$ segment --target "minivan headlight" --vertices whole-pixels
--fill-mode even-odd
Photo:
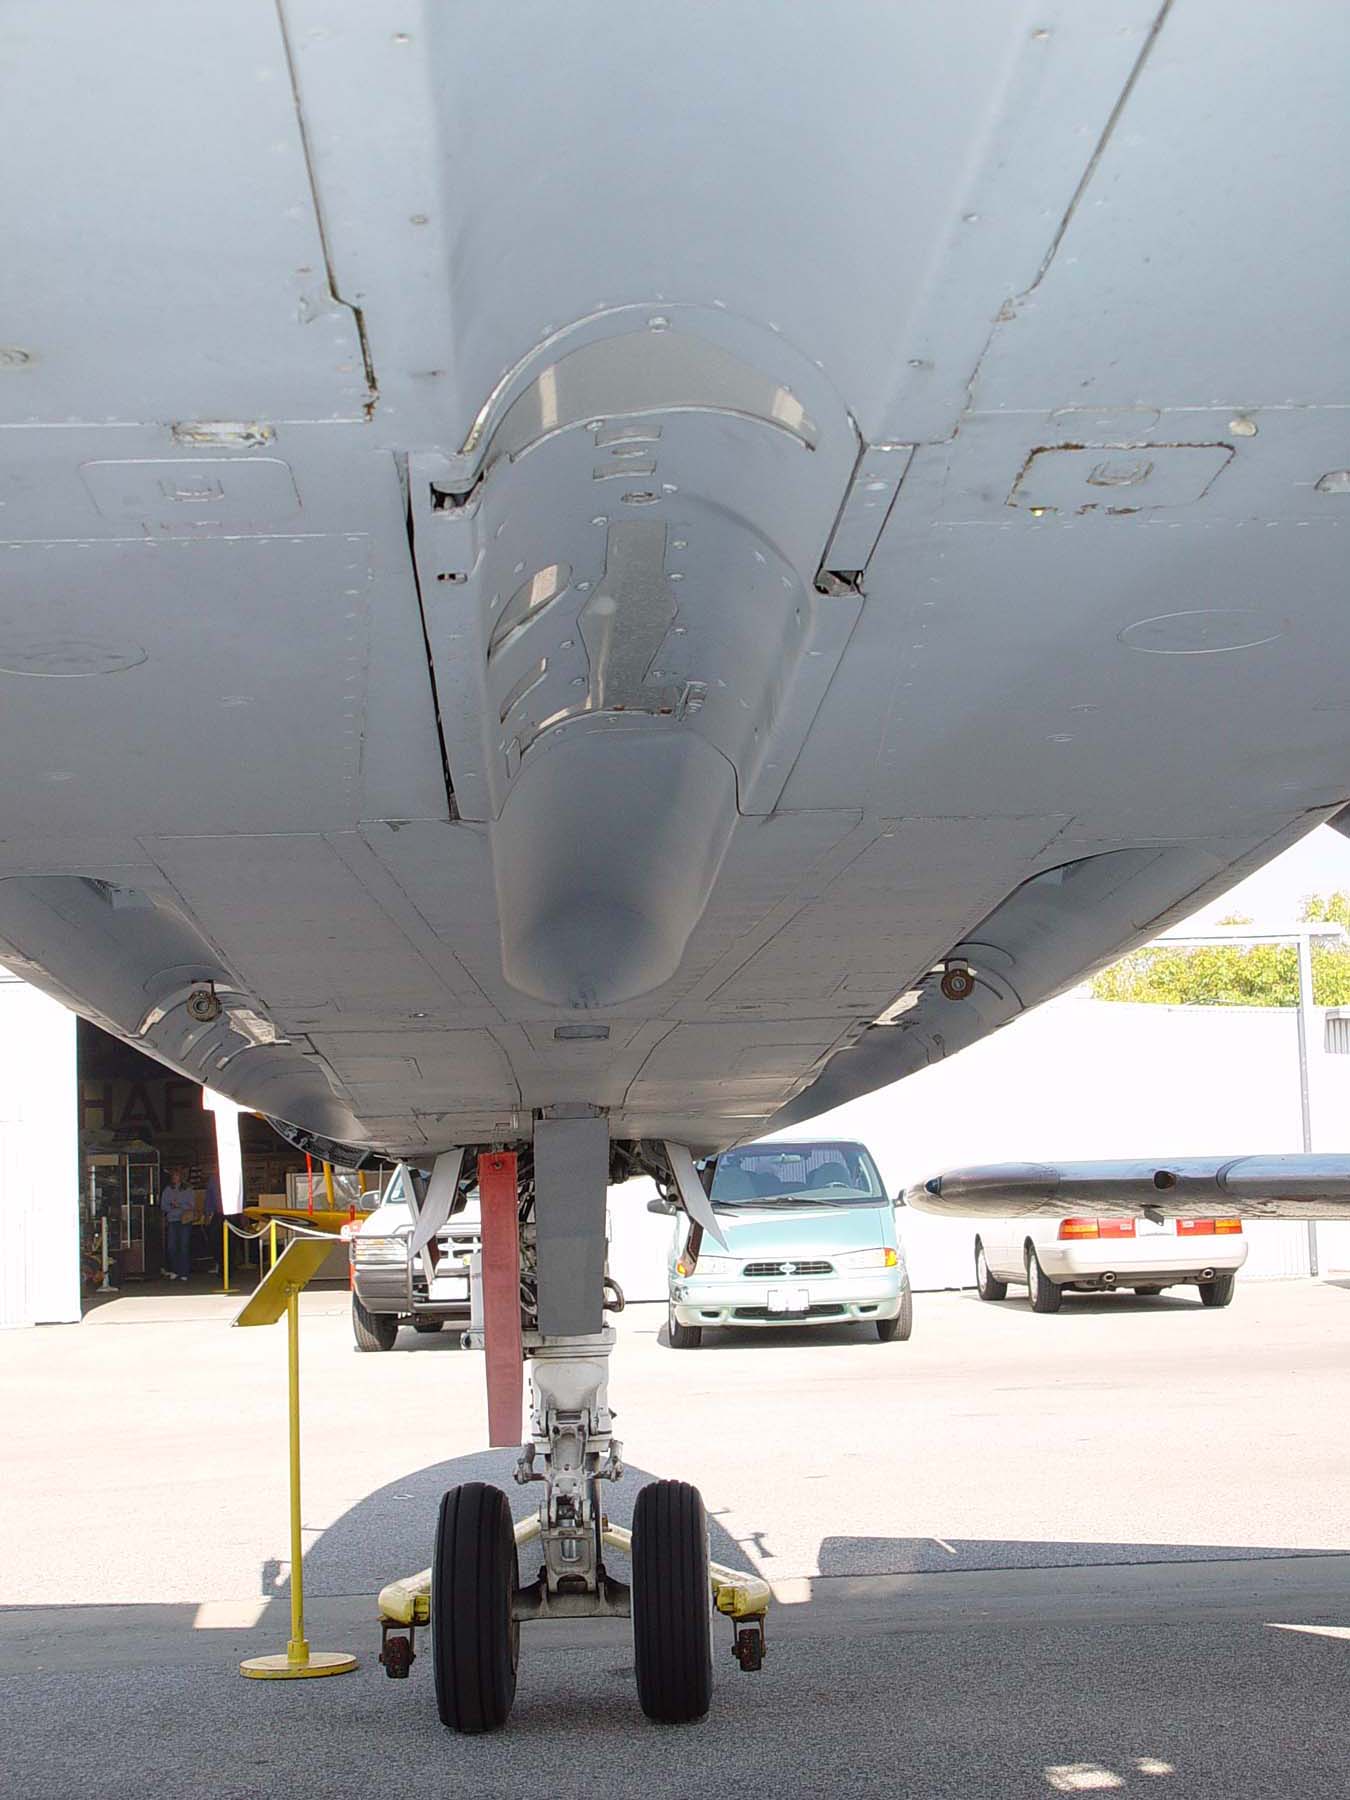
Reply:
[[[699,1254],[692,1271],[693,1277],[714,1276],[721,1277],[740,1274],[741,1264],[739,1259]]]
[[[898,1265],[898,1253],[893,1247],[880,1247],[872,1249],[859,1250],[834,1254],[831,1259],[837,1269],[855,1270],[892,1268]]]

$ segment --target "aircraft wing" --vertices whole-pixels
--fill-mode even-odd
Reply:
[[[1055,1218],[1079,1213],[1181,1219],[1222,1215],[1247,1219],[1350,1220],[1350,1156],[1311,1153],[1230,1158],[1196,1157],[1173,1159],[999,1164],[945,1172],[906,1189],[905,1204],[921,1211],[954,1217]]]

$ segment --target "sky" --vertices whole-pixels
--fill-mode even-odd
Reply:
[[[1217,900],[1207,905],[1174,931],[1207,928],[1236,913],[1249,917],[1257,927],[1272,929],[1297,923],[1303,899],[1310,894],[1329,894],[1339,889],[1350,892],[1350,840],[1324,824]]]

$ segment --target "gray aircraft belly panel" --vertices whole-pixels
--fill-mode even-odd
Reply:
[[[29,55],[0,121],[16,291],[0,367],[0,677],[7,778],[0,818],[0,937],[34,974],[134,1038],[191,1072],[316,1128],[397,1149],[520,1137],[541,1105],[602,1104],[615,1134],[717,1145],[921,1065],[1006,1020],[1312,824],[1350,789],[1342,539],[1346,533],[1345,116],[1336,79],[1350,26],[1309,0],[1273,14],[1201,0],[811,9],[508,8],[287,0],[85,6],[11,7]],[[212,978],[231,996],[235,1025],[185,1029],[183,981]],[[938,993],[934,965],[960,951],[988,962],[964,1014]]]
[[[0,594],[0,685],[4,694],[10,829],[36,832],[43,826],[97,833],[113,818],[138,831],[284,829],[302,819],[320,828],[354,824],[359,815],[365,672],[369,653],[369,547],[364,539],[285,536],[200,542],[146,538],[11,544],[4,551],[5,586]],[[289,660],[274,652],[278,637],[291,648]]]
[[[357,319],[331,292],[282,34],[274,7],[226,0],[142,0],[106,10],[23,0],[6,8],[5,33],[12,52],[0,114],[2,239],[25,252],[3,259],[5,341],[29,355],[4,393],[6,415],[28,421],[117,423],[360,418],[369,396]]]
[[[1313,4],[1237,10],[1223,0],[1190,0],[1170,7],[1117,129],[1110,135],[1043,275],[997,328],[971,393],[978,410],[1038,409],[1052,393],[1063,403],[1247,409],[1343,406],[1350,402],[1350,365],[1345,357],[1343,298],[1350,281],[1350,169],[1345,154],[1345,71],[1350,61],[1350,11]]]

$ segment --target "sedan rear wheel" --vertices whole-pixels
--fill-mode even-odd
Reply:
[[[1008,1290],[1008,1283],[994,1277],[989,1269],[983,1244],[977,1238],[975,1257],[977,1294],[981,1300],[993,1302],[1005,1300]]]
[[[1236,1271],[1228,1271],[1216,1276],[1213,1280],[1198,1284],[1202,1303],[1208,1307],[1223,1307],[1231,1303],[1234,1293],[1236,1278]]]
[[[1062,1298],[1062,1289],[1046,1276],[1040,1264],[1034,1248],[1028,1245],[1026,1268],[1032,1310],[1041,1313],[1053,1313],[1060,1309]]]

